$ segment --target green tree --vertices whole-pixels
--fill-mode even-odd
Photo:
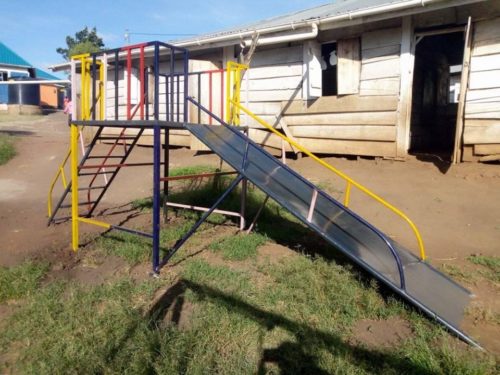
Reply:
[[[75,37],[67,36],[66,39],[67,48],[57,48],[56,52],[60,54],[65,58],[63,59],[69,60],[73,56],[79,54],[97,52],[103,49],[104,45],[103,40],[98,35],[95,27],[90,30],[86,25],[85,28],[75,33]]]

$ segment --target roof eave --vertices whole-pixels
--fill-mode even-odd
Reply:
[[[251,37],[254,33],[258,33],[260,36],[278,32],[287,32],[291,33],[296,32],[297,28],[307,27],[316,24],[319,26],[320,30],[336,28],[337,22],[339,27],[344,27],[350,24],[359,24],[359,22],[369,22],[373,21],[368,17],[377,16],[378,20],[393,18],[401,15],[403,11],[407,14],[412,14],[419,13],[423,11],[436,10],[443,8],[468,4],[485,1],[487,0],[411,0],[403,2],[394,3],[357,10],[352,12],[344,13],[322,18],[312,18],[307,20],[262,28],[255,28],[247,30],[237,30],[223,34],[215,34],[202,38],[195,38],[171,43],[177,46],[195,50],[217,46],[225,46],[238,44],[245,38]]]

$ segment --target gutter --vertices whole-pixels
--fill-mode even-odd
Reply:
[[[264,38],[257,38],[257,45],[265,45],[281,43],[303,40],[312,39],[316,38],[318,34],[319,28],[317,23],[313,23],[311,26],[311,31],[308,32],[291,34]],[[241,42],[243,47],[247,47],[251,45],[252,41],[251,39],[246,39]]]
[[[230,41],[236,39],[251,38],[254,33],[264,34],[294,30],[299,27],[308,27],[316,24],[318,26],[329,23],[353,19],[372,15],[421,6],[423,7],[429,4],[445,1],[443,0],[411,0],[403,2],[373,7],[372,8],[359,10],[339,15],[328,17],[322,19],[318,18],[309,20],[302,21],[259,29],[250,30],[211,37],[175,43],[172,43],[176,46],[183,47],[200,46],[205,44]],[[270,41],[268,44],[274,43]],[[314,33],[311,30],[311,35]],[[247,40],[244,44],[247,45]]]
[[[229,44],[235,43],[242,43],[246,46],[250,45],[252,36],[257,32],[260,35],[281,32],[287,32],[301,28],[311,27],[311,30],[308,32],[262,38],[257,41],[258,45],[262,45],[299,40],[303,40],[315,38],[321,25],[342,21],[347,21],[369,16],[418,7],[424,7],[427,5],[448,1],[446,0],[411,0],[402,2],[372,7],[371,8],[358,10],[339,15],[322,18],[318,18],[285,24],[264,28],[228,33],[228,34],[169,43],[177,47],[199,47],[210,44],[225,42]],[[53,65],[48,68],[54,71],[69,70],[70,66],[69,62]]]

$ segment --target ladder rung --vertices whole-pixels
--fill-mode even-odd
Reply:
[[[79,191],[83,191],[94,190],[102,189],[106,188],[106,185],[102,185],[104,186],[87,187],[83,187],[78,189]]]
[[[79,202],[78,205],[81,206],[87,205],[91,205],[97,202],[98,201],[93,201],[89,202]],[[60,208],[69,208],[73,206],[71,204],[67,204],[65,205],[61,205]]]
[[[122,158],[125,156],[115,155],[106,156],[104,155],[100,155],[98,156],[90,156],[86,158],[89,159],[93,159],[110,158]]]
[[[100,140],[132,140],[137,138],[137,136],[127,136],[115,137],[107,136],[103,136],[98,138]]]
[[[88,173],[79,173],[79,176],[92,176],[96,175],[111,174],[115,173],[115,171],[102,171],[104,172]]]
[[[118,164],[94,164],[81,166],[81,169],[100,169],[113,168],[117,168],[122,166],[122,164],[120,163]]]

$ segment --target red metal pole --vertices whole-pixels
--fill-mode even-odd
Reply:
[[[144,78],[145,80],[144,73],[144,46],[141,46],[140,49],[140,76],[139,74],[140,80],[140,119],[144,121],[144,106],[145,100],[144,94],[145,96],[144,89],[145,85],[144,84]]]
[[[131,120],[131,75],[132,65],[131,54],[131,50],[132,49],[128,48],[127,53],[127,120]]]

